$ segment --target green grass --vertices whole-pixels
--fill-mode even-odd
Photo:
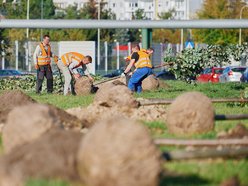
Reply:
[[[236,98],[240,97],[240,92],[246,88],[244,87],[248,87],[248,85],[243,83],[244,84],[238,83],[224,83],[226,84],[218,83],[213,83],[215,84],[209,83],[203,83],[192,85],[194,84],[188,84],[184,82],[180,81],[166,81],[166,82],[169,86],[169,88],[161,89],[155,91],[145,92],[139,95],[135,95],[138,97],[151,98],[175,98],[179,95],[185,92],[192,91],[198,91],[203,93],[209,97],[212,98]]]
[[[35,179],[31,179],[33,180],[28,180],[25,185],[26,186],[70,186],[69,183],[63,182],[64,181],[54,180],[47,180]]]
[[[217,186],[224,180],[236,175],[238,175],[242,186],[248,186],[248,159],[233,159],[231,160],[211,160],[170,162],[164,163],[165,171],[165,176],[161,177],[161,181],[160,186]],[[175,98],[184,92],[191,91],[199,91],[211,98],[240,98],[243,91],[248,85],[248,84],[233,83],[219,84],[212,84],[210,83],[193,85],[178,81],[165,81],[171,87],[167,88],[135,95],[136,97],[151,98]],[[52,104],[64,109],[81,106],[84,107],[92,103],[94,96],[72,96],[52,95],[48,95],[45,93],[41,95],[37,95],[33,93],[27,93],[33,98],[39,102]],[[248,127],[248,123],[246,119],[239,121],[217,121],[214,130],[205,134],[183,137],[184,138],[205,139],[214,139],[220,131],[226,131],[234,127],[237,123],[241,122]],[[153,121],[155,122],[143,122],[149,129],[154,139],[157,137],[170,138],[183,138],[171,134],[168,131],[165,123],[163,122]],[[214,106],[216,114],[247,114],[248,112],[247,105],[246,107],[242,107],[237,104],[217,103]],[[56,181],[30,180],[25,186],[69,186],[68,183]],[[175,150],[176,147],[164,147],[160,150]],[[0,153],[1,151],[1,136],[0,138]]]
[[[189,186],[195,186],[199,185],[210,186],[215,186],[220,185],[221,182],[234,176],[238,176],[239,180],[241,181],[241,185],[246,186],[248,185],[248,160],[242,160],[207,160],[203,161],[175,162],[166,163],[165,168],[171,172],[177,175],[175,176],[164,176],[161,185],[172,186],[182,186],[180,185]]]
[[[77,107],[84,107],[89,105],[93,100],[93,95],[85,96],[68,96],[49,94],[43,93],[40,95],[38,95],[34,93],[28,93],[29,96],[41,103],[48,103],[56,106],[60,108],[65,109]]]

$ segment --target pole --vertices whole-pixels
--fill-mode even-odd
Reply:
[[[242,35],[242,31],[240,27],[239,32],[239,45],[241,45],[241,43],[242,37],[241,39]],[[240,21],[242,19],[242,15],[244,8],[248,7],[248,5],[246,5],[242,7],[240,11]]]
[[[29,19],[29,0],[27,0],[27,15],[26,16],[28,21]],[[28,40],[29,36],[29,28],[27,28],[26,33],[26,37]]]
[[[16,40],[15,43],[15,49],[16,47],[15,54],[16,52],[15,56],[16,54],[15,58],[16,56],[16,68],[14,69],[18,70],[18,52],[19,48],[18,44],[18,40]]]
[[[119,52],[120,54],[119,49],[120,49],[119,46],[119,42],[116,42],[117,54],[117,69],[121,68],[120,67],[120,58],[119,60],[120,55]]]
[[[43,13],[44,15],[43,6],[43,0],[41,0],[41,19],[43,19]],[[41,30],[40,40],[42,40],[43,33],[43,29],[41,27],[41,29],[40,32]]]
[[[168,161],[174,160],[178,161],[179,160],[200,159],[208,158],[206,159],[213,158],[232,158],[243,157],[247,157],[248,153],[248,147],[236,148],[238,149],[233,148],[225,147],[227,148],[217,149],[202,149],[190,151],[182,150],[178,150],[170,152],[164,152],[163,154],[163,158]]]
[[[29,36],[29,28],[27,28],[26,33],[27,42],[26,45],[27,49],[26,47],[26,67],[29,68],[28,64],[29,66],[29,48],[28,44]],[[29,20],[29,12],[30,6],[29,8],[30,3],[29,0],[27,0],[27,20]]]
[[[212,140],[206,139],[187,139],[189,140],[183,139],[170,139],[162,138],[158,138],[153,140],[156,145],[163,146],[175,146],[179,147],[184,146],[205,147],[207,146],[207,147],[226,146],[248,146],[248,140],[244,139],[210,139]]]
[[[108,68],[108,46],[107,41],[104,42],[105,54],[105,71],[107,74]]]
[[[132,55],[131,54],[131,42],[128,42],[128,56]]]
[[[97,44],[98,42],[97,49],[98,47],[97,52],[97,57],[98,71],[100,68],[100,28],[98,28],[98,34],[97,38],[98,36],[97,42],[98,40]],[[98,0],[98,20],[100,20],[100,0]]]
[[[2,68],[4,71],[5,67],[5,58],[4,45],[4,40],[1,41],[2,49],[2,54],[1,52],[2,56]]]
[[[159,105],[168,105],[173,103],[174,99],[165,99],[153,98],[149,98],[151,99],[147,99],[143,101],[140,101],[140,103],[142,106]],[[224,99],[220,98],[214,98],[216,99],[211,99],[211,102],[214,103],[228,103],[235,102],[244,103],[248,103],[248,99],[232,98],[222,98]],[[170,63],[166,63],[168,64],[164,64],[164,66],[171,65]]]
[[[184,46],[183,42],[184,38],[183,39],[184,35],[183,37],[184,34],[183,32],[184,32],[182,28],[181,31],[181,52],[183,50]]]

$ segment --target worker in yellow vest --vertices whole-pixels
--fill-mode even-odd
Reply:
[[[87,75],[90,80],[93,81],[94,81],[93,77],[91,76],[89,71],[87,67],[87,64],[92,63],[92,57],[87,55],[88,56],[85,56],[79,53],[75,52],[69,52],[64,54],[63,54],[57,64],[59,68],[62,72],[65,78],[64,87],[64,95],[66,95],[69,93],[67,92],[72,92],[71,82],[72,78],[71,76],[72,76],[76,79],[77,79],[81,76],[78,70],[80,67],[84,73],[84,75]]]
[[[37,71],[37,78],[36,89],[36,93],[40,93],[42,89],[42,84],[45,76],[47,80],[47,91],[48,93],[52,93],[53,91],[53,76],[51,66],[51,57],[55,57],[56,56],[52,53],[50,45],[50,39],[49,35],[44,35],[43,38],[43,42],[42,42],[37,46],[33,56],[34,64]]]
[[[142,91],[142,81],[148,76],[152,74],[152,64],[150,59],[150,55],[152,55],[154,51],[154,49],[150,48],[146,50],[142,49],[141,50],[137,52],[139,57],[138,56],[138,60],[132,59],[129,64],[125,70],[123,74],[126,75],[134,65],[136,68],[136,69],[133,74],[128,83],[128,87],[131,91],[139,93],[143,92]]]

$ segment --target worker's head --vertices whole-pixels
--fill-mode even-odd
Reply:
[[[134,45],[132,48],[132,52],[136,52],[140,51],[140,46],[138,45]]]
[[[88,55],[84,57],[82,61],[83,64],[87,64],[92,63],[92,57]]]
[[[49,45],[50,40],[50,36],[48,35],[44,35],[43,38],[43,43],[47,45],[48,43]]]
[[[154,50],[153,48],[149,48],[145,51],[150,55],[153,54]]]

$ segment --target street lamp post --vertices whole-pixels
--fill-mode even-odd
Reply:
[[[27,66],[30,73],[31,69],[31,65],[29,61],[29,28],[27,28],[26,33],[26,40],[27,38],[26,45],[26,68]],[[26,17],[27,15],[27,20],[29,20],[29,14],[30,6],[30,2],[31,1],[27,0],[27,13]]]
[[[43,10],[43,6],[44,6],[43,0],[41,0],[41,19],[43,19],[43,14],[44,14]],[[40,40],[42,40],[43,32],[42,27],[41,29],[40,32],[41,30]]]
[[[27,13],[26,17],[27,15],[27,20],[29,20],[29,3],[30,5],[29,0],[27,0]],[[29,28],[27,28],[26,35],[28,41],[29,35]]]
[[[242,19],[242,15],[244,8],[248,8],[248,5],[246,5],[242,7],[240,11],[240,19]],[[241,43],[242,31],[240,27],[239,34],[239,45],[241,45]]]
[[[99,71],[100,65],[100,30],[98,27],[98,37],[97,41],[98,39],[97,44],[97,61],[98,69]],[[100,0],[98,0],[98,20],[100,20]]]

